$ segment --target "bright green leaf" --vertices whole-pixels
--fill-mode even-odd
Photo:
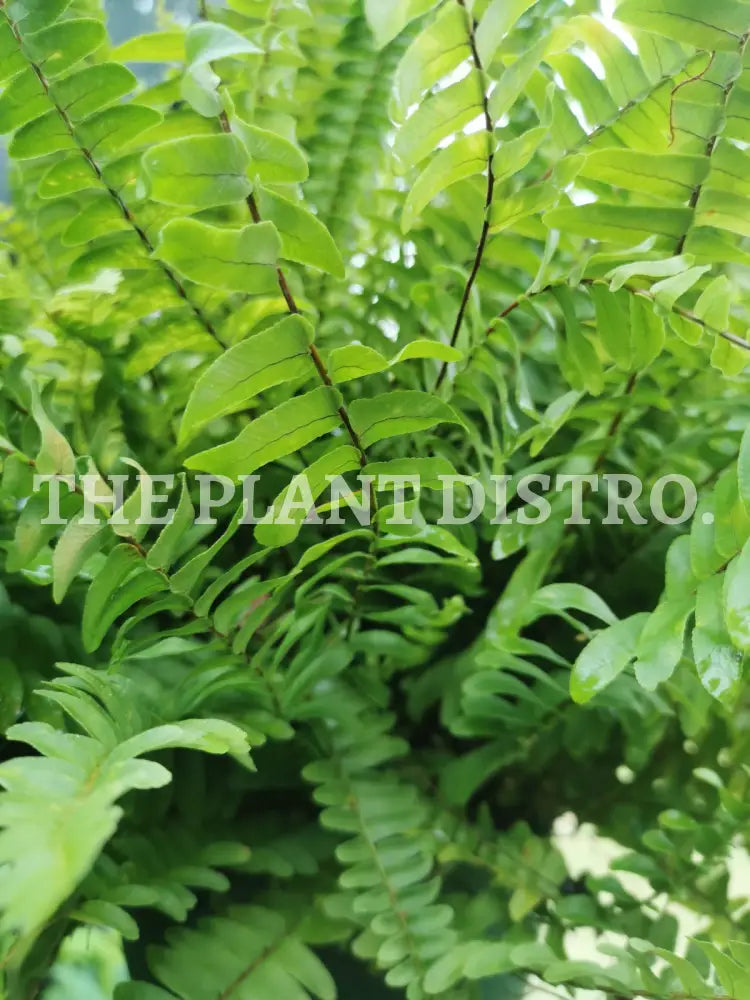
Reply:
[[[181,445],[191,439],[204,425],[217,418],[237,411],[261,392],[283,382],[292,382],[314,374],[310,353],[313,331],[308,322],[300,316],[289,316],[266,330],[236,345],[211,364],[197,381],[189,400],[182,421],[179,438]]]
[[[406,390],[393,392],[383,395],[355,400],[349,409],[353,426],[365,448],[383,439],[430,429],[441,423],[463,424],[461,418],[451,406],[423,392]]]
[[[649,618],[648,614],[636,614],[613,625],[596,635],[587,645],[577,659],[571,677],[570,687],[573,700],[580,704],[585,704],[610,684],[628,665],[636,657],[639,639]]]
[[[308,265],[341,278],[345,276],[345,268],[340,254],[325,225],[304,207],[266,189],[258,191],[261,216],[275,225],[281,239],[280,257]]]
[[[143,157],[143,168],[148,184],[149,195],[155,200],[172,206],[199,209],[210,208],[241,201],[251,193],[252,187],[246,175],[250,160],[244,145],[235,135],[224,133],[211,136],[199,136],[176,139],[151,147]]]
[[[236,479],[243,475],[250,475],[265,464],[288,455],[332,430],[340,424],[338,409],[341,397],[334,389],[318,388],[300,397],[291,399],[252,421],[235,440],[191,457],[184,463],[187,467]]]
[[[258,294],[274,292],[277,283],[276,264],[281,248],[278,232],[272,223],[251,224],[239,229],[222,228],[193,219],[173,219],[164,228],[154,255],[191,281],[221,290]]]

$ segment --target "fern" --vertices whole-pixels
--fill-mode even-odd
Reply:
[[[386,774],[370,773],[374,765],[381,765],[406,748],[388,734],[389,718],[359,718],[357,727],[333,734],[334,754],[330,759],[309,766],[305,774],[319,785],[314,798],[325,807],[321,815],[323,826],[352,836],[337,848],[337,857],[346,868],[339,881],[344,892],[330,901],[330,913],[365,926],[353,945],[355,954],[389,970],[385,980],[390,986],[405,988],[408,998],[424,997],[420,984],[431,962],[456,940],[450,928],[452,913],[450,906],[434,904],[440,885],[427,877],[432,873],[434,848],[420,831],[426,817],[416,790]]]
[[[6,737],[0,769],[0,994],[8,1000],[79,998],[87,988],[113,1000],[317,998],[367,994],[381,978],[396,997],[467,1000],[596,989],[615,998],[740,1000],[750,989],[747,904],[735,888],[733,849],[747,843],[745,736],[750,516],[747,420],[747,52],[750,6],[742,0],[648,0],[444,0],[199,0],[182,20],[158,4],[158,31],[112,46],[98,0],[0,0],[0,132],[9,137],[10,204],[0,212],[0,545],[0,726]],[[556,820],[570,812],[619,847],[605,874],[572,868]],[[684,516],[664,474],[696,483],[699,503]],[[638,478],[627,520],[601,486]],[[701,919],[701,938],[687,941],[672,913],[678,904]],[[595,941],[585,962],[573,956],[570,932],[586,930]],[[522,488],[529,476],[558,482],[548,502]],[[568,479],[585,476],[575,513]]]
[[[82,728],[84,735],[61,732],[44,722],[28,722],[9,728],[8,737],[28,744],[39,752],[39,757],[19,757],[3,765],[3,862],[9,872],[4,880],[4,934],[18,934],[8,955],[16,966],[44,924],[73,892],[114,830],[121,814],[115,804],[128,790],[160,787],[171,777],[163,765],[137,760],[141,755],[172,746],[183,746],[215,753],[243,753],[247,745],[244,735],[233,725],[216,721],[189,720],[147,728],[136,701],[124,715],[125,699],[114,697],[117,687],[85,669],[70,666],[71,675],[81,683],[56,682],[46,694]],[[34,860],[29,871],[29,852]]]
[[[157,976],[180,997],[205,996],[245,997],[261,991],[267,993],[282,989],[286,995],[313,996],[325,1000],[336,995],[334,983],[327,971],[278,913],[259,908],[247,907],[231,910],[226,916],[213,918],[198,930],[177,931],[172,934],[169,948],[155,951],[152,961]],[[196,980],[196,967],[193,960],[197,952],[201,957],[202,975]]]

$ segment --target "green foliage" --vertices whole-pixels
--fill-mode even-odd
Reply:
[[[534,985],[563,1000],[580,989],[629,1000],[742,1000],[750,994],[750,909],[734,874],[750,823],[746,659],[750,649],[750,410],[748,402],[750,186],[750,5],[740,0],[620,0],[611,14],[594,0],[197,0],[186,24],[158,5],[157,32],[111,47],[99,0],[0,0],[0,125],[12,163],[10,203],[0,209],[0,573],[0,997],[4,1000],[327,1000],[386,989],[405,1000],[501,1000]],[[571,517],[570,493],[557,490],[540,519],[540,498],[516,490],[524,477],[635,476],[644,486],[624,520],[603,489],[583,489],[580,517]],[[605,874],[572,862],[555,822],[569,813],[618,846]],[[697,484],[698,507],[682,518],[679,490],[655,488],[665,474]],[[443,478],[458,477],[453,521],[446,514]],[[469,476],[490,502],[472,519]],[[221,476],[206,512],[200,474]],[[700,936],[688,940],[676,917],[699,920]],[[342,499],[329,501],[327,476],[343,478]],[[574,931],[595,942],[582,962]]]

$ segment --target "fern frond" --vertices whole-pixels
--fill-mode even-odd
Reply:
[[[186,303],[199,327],[215,342],[221,343],[212,323],[199,303],[192,301],[180,279],[168,266],[149,261],[155,247],[142,222],[133,214],[123,190],[131,183],[132,160],[123,163],[123,154],[161,121],[161,114],[148,107],[120,101],[135,88],[136,78],[118,63],[95,63],[78,68],[68,63],[50,68],[48,53],[68,35],[80,46],[81,59],[97,48],[102,36],[91,36],[90,21],[60,19],[53,13],[45,17],[44,42],[35,34],[28,42],[29,19],[14,21],[12,7],[3,6],[6,45],[10,48],[15,70],[0,103],[0,127],[5,131],[16,130],[10,148],[11,156],[24,161],[45,157],[45,172],[40,182],[40,197],[55,201],[77,193],[78,204],[60,201],[68,220],[61,238],[64,246],[77,247],[101,237],[97,263],[118,263],[120,251],[139,243],[144,256],[140,266],[147,272],[160,271],[173,296]],[[46,158],[52,153],[63,154],[51,168]]]
[[[91,671],[71,666],[72,681],[55,683],[48,693],[83,731],[84,735],[62,732],[43,722],[26,722],[9,729],[8,737],[31,745],[40,756],[16,758],[1,765],[0,780],[6,790],[0,806],[0,852],[5,870],[2,893],[3,931],[14,936],[5,964],[19,966],[41,929],[78,886],[117,827],[122,814],[116,803],[127,791],[159,788],[171,779],[169,771],[160,763],[140,760],[142,756],[167,747],[181,746],[210,753],[244,755],[248,749],[245,736],[235,725],[217,720],[186,720],[147,728],[136,715],[138,706],[116,696],[116,684]]]
[[[318,112],[310,136],[300,136],[310,152],[311,175],[306,187],[306,194],[340,247],[351,248],[362,223],[367,203],[379,180],[378,165],[383,156],[383,130],[388,127],[387,105],[396,67],[403,53],[405,43],[400,38],[381,50],[374,47],[365,18],[358,12],[347,23],[336,51],[335,82],[320,96]]]
[[[747,995],[747,945],[726,935],[749,936],[742,901],[727,900],[731,846],[747,839],[743,664],[750,647],[750,437],[747,426],[746,156],[748,4],[728,0],[621,0],[610,12],[592,0],[237,0],[156,6],[157,31],[111,48],[98,0],[0,0],[0,131],[10,137],[12,208],[0,210],[0,731],[10,733],[0,769],[0,992],[10,1000],[83,991],[84,964],[116,1000],[312,997],[365,993],[379,977],[408,1000],[517,997],[531,985],[663,1000]],[[567,877],[557,821],[565,813],[621,846],[605,877]],[[705,917],[707,943],[678,946],[672,902]],[[570,961],[570,931],[619,935],[588,962]],[[79,951],[81,923],[119,964],[95,976],[101,948]],[[626,891],[618,871],[646,878],[650,895]],[[224,477],[210,504],[197,473]],[[67,476],[53,524],[56,477]]]
[[[453,915],[449,905],[435,903],[440,884],[432,876],[435,846],[425,828],[426,813],[416,790],[388,774],[375,770],[402,754],[406,747],[388,734],[390,719],[382,717],[360,717],[358,727],[333,730],[334,757],[308,766],[304,775],[318,786],[314,798],[324,809],[320,818],[325,827],[350,836],[337,850],[337,858],[346,867],[339,880],[342,892],[330,901],[329,910],[363,928],[353,947],[356,954],[387,970],[386,981],[391,986],[404,988],[410,1000],[423,998],[422,982],[429,963],[451,946],[455,938],[450,926]]]
[[[148,906],[158,910],[176,922],[184,922],[198,903],[197,890],[209,890],[214,893],[228,892],[231,882],[220,869],[240,869],[247,864],[252,851],[243,844],[223,841],[200,842],[195,833],[180,827],[175,827],[156,836],[123,832],[117,834],[107,852],[98,859],[94,869],[81,886],[82,894],[87,898],[84,913],[101,902],[123,908]]]
[[[150,962],[156,977],[176,995],[184,1000],[213,1000],[218,996],[227,1000],[280,995],[299,998],[314,997],[324,1000],[335,1000],[336,988],[328,971],[300,937],[296,928],[287,924],[278,913],[258,907],[232,907],[226,915],[213,917],[201,923],[196,929],[175,930],[168,933],[168,947],[152,949]]]

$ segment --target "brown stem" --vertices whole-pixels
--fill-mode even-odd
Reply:
[[[469,43],[475,69],[478,74],[482,91],[482,103],[488,142],[487,187],[484,208],[484,218],[472,268],[466,283],[450,340],[450,346],[455,347],[460,333],[473,289],[480,270],[490,231],[490,211],[494,195],[495,181],[493,168],[494,152],[492,147],[494,132],[494,127],[489,106],[489,98],[484,83],[484,68],[478,51],[472,15],[466,7],[466,0],[456,0],[464,10],[468,21]],[[448,362],[444,362],[441,368],[434,388],[439,390],[448,372]]]
[[[671,93],[670,110],[670,146],[674,143],[676,136],[676,131],[674,115],[676,96],[679,91],[690,84],[701,80],[712,67],[717,53],[712,52],[706,66],[700,71],[677,84],[673,89]]]
[[[709,163],[716,149],[724,127],[723,119],[732,93],[740,77],[740,73],[736,78],[723,87],[722,96],[722,109],[720,128],[709,138],[705,153]],[[704,180],[696,185],[691,194],[689,202],[689,207],[692,211],[691,219],[686,230],[678,241],[675,251],[676,255],[680,255],[684,249],[688,238],[693,228],[695,217],[695,212],[701,197],[706,181]],[[740,38],[739,51],[740,57],[743,58],[750,39],[750,30]],[[713,55],[711,61],[704,72],[708,72],[713,62]]]
[[[364,467],[367,463],[367,455],[359,437],[353,426],[346,406],[342,403],[338,409],[338,413],[344,427],[353,445],[359,454],[360,466]],[[282,268],[278,266],[276,270],[278,283],[290,314],[301,315],[301,311],[297,304]],[[325,365],[315,345],[311,344],[309,348],[310,355],[321,381],[329,388],[333,388],[333,383]],[[246,201],[252,220],[256,225],[263,221],[254,193],[247,195]],[[232,132],[232,127],[226,112],[221,112],[220,117],[221,126],[224,132],[228,134]],[[371,501],[374,495],[371,491]]]

